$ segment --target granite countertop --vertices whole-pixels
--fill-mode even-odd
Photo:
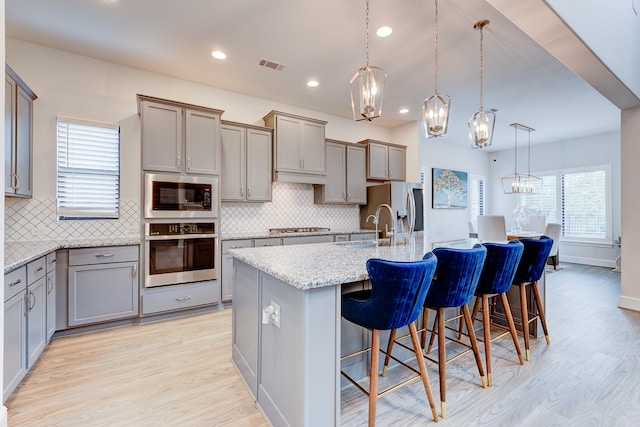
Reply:
[[[421,237],[416,237],[409,240],[407,244],[394,246],[362,247],[364,241],[311,244],[287,246],[276,246],[265,248],[255,248],[233,249],[229,251],[234,257],[272,276],[301,290],[305,290],[322,287],[367,280],[366,261],[371,258],[381,258],[389,260],[406,261],[422,259],[423,255],[432,249],[432,245]]]
[[[136,245],[140,243],[140,238],[137,236],[125,236],[121,237],[116,237],[100,239],[81,239],[58,241],[49,240],[37,241],[25,241],[5,242],[4,252],[5,250],[4,271],[5,274],[38,258],[59,249],[64,249],[90,247],[115,246]]]
[[[268,232],[229,233],[223,233],[220,240],[233,240],[250,239],[273,238],[277,238],[301,236],[335,235],[342,234],[354,234],[375,233],[375,230],[367,229],[341,229],[337,230],[327,230],[311,232],[294,232],[278,233],[272,234]]]

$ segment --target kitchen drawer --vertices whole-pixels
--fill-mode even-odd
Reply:
[[[133,261],[138,261],[138,246],[116,246],[114,247],[98,247],[75,249],[71,249],[69,252],[69,266],[111,263]]]
[[[46,269],[47,273],[52,271],[55,270],[56,266],[56,252],[52,252],[46,255]]]
[[[350,236],[351,241],[368,240],[375,240],[377,234],[373,233],[355,233]]]
[[[29,285],[44,277],[46,274],[46,258],[42,257],[38,259],[27,264],[27,282]]]
[[[204,305],[210,305],[220,301],[220,286],[218,282],[204,282],[185,285],[174,285],[146,291],[142,297],[142,314],[144,315],[168,311],[181,310],[188,308]]]
[[[344,242],[349,241],[349,235],[347,234],[339,234],[334,236],[334,241],[337,242]]]
[[[226,254],[229,249],[248,248],[252,247],[252,240],[248,239],[243,239],[245,240],[232,240],[222,241],[222,254]]]
[[[27,270],[24,266],[4,275],[4,298],[5,302],[14,296],[21,292],[25,290],[27,283]]]
[[[265,238],[263,239],[255,239],[254,242],[254,247],[260,247],[277,246],[281,246],[283,241],[279,238]]]
[[[308,244],[333,242],[334,240],[333,235],[313,235],[311,236],[299,236],[287,237],[282,239],[284,245]]]

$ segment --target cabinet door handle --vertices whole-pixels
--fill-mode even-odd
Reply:
[[[190,171],[191,170],[190,157],[187,157],[186,166],[186,171]]]
[[[181,157],[179,156],[177,156],[176,161],[176,168],[177,170],[181,170]]]
[[[41,266],[37,268],[36,271],[36,272],[40,272],[40,271],[44,270],[44,267]]]
[[[241,197],[244,198],[244,190],[241,186],[240,191]]]
[[[247,187],[247,198],[251,197],[250,196],[250,189],[251,188]]]
[[[100,258],[105,258],[112,257],[115,255],[112,253],[98,253],[100,254],[95,254],[95,257]]]
[[[51,293],[53,290],[53,281],[49,276],[47,279],[47,285],[48,283],[47,290],[47,294],[51,294]]]
[[[138,272],[138,268],[137,264],[134,264],[132,268],[132,277],[135,279],[137,279]]]
[[[36,298],[35,294],[32,293],[34,292],[28,291],[28,312],[31,312],[35,306],[36,302]],[[33,297],[33,304],[31,304],[31,297]]]
[[[9,286],[12,287],[17,285],[21,283],[22,282],[21,279],[17,279],[16,281],[10,283]]]
[[[190,300],[192,298],[189,296],[186,296],[182,297],[178,297],[174,299],[179,302],[186,301]]]

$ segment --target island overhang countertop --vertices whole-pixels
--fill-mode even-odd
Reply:
[[[406,244],[390,246],[371,246],[373,242],[356,241],[256,248],[233,249],[229,251],[235,258],[288,284],[300,290],[306,290],[367,280],[366,261],[371,258],[379,258],[397,261],[408,261],[419,260],[434,247],[428,240],[422,237],[409,238]],[[458,244],[468,245],[465,240],[459,240]]]

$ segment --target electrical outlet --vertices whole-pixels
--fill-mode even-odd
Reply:
[[[271,300],[271,305],[274,309],[273,313],[271,315],[271,321],[276,327],[280,328],[280,321],[281,317],[280,306],[276,303],[272,301]]]

